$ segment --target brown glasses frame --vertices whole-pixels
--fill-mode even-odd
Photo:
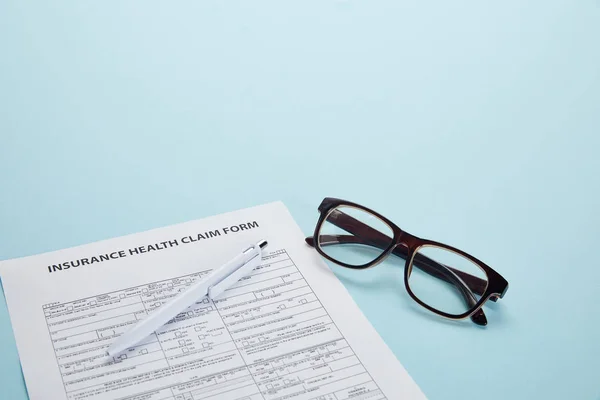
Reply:
[[[473,322],[479,325],[487,325],[487,319],[482,309],[483,304],[488,300],[495,301],[499,298],[503,298],[508,288],[508,283],[503,277],[490,267],[471,255],[449,245],[417,237],[401,229],[395,224],[380,214],[364,206],[344,200],[335,198],[325,198],[318,207],[320,216],[314,231],[314,237],[306,237],[306,243],[316,249],[321,256],[343,267],[360,270],[372,267],[380,263],[392,254],[405,259],[404,280],[405,287],[412,299],[425,308],[437,314],[447,318],[456,320],[470,317]],[[469,307],[468,311],[461,314],[450,314],[430,306],[418,298],[410,288],[409,278],[414,266],[431,275],[455,286]],[[347,264],[333,258],[323,251],[322,247],[333,244],[360,244],[375,247],[383,251],[380,255],[372,261],[363,265],[355,265]],[[487,281],[446,265],[437,262],[418,252],[420,248],[426,246],[434,246],[448,250],[466,258],[481,268],[487,274]],[[352,207],[369,213],[378,218],[389,226],[393,233],[393,239],[388,236],[347,214],[335,209],[341,206]],[[351,235],[319,235],[322,225],[326,221],[332,223]],[[481,295],[478,301],[472,293]]]

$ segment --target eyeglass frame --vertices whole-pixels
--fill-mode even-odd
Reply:
[[[482,309],[483,304],[489,300],[496,302],[499,298],[503,298],[509,286],[507,281],[500,274],[483,262],[471,255],[461,250],[443,243],[420,238],[405,231],[384,216],[362,205],[341,199],[325,197],[318,208],[320,215],[315,228],[313,236],[305,239],[307,244],[315,248],[320,255],[332,262],[347,268],[359,270],[373,267],[385,260],[392,254],[405,259],[404,278],[405,287],[411,298],[423,307],[436,314],[452,320],[458,320],[470,317],[473,322],[483,326],[487,325],[487,319]],[[389,226],[393,234],[392,238],[372,227],[344,213],[345,223],[343,229],[350,233],[352,228],[358,228],[363,229],[363,233],[372,236],[364,242],[356,242],[357,235],[344,238],[347,243],[358,243],[380,248],[383,252],[372,261],[362,265],[354,265],[345,263],[330,256],[322,250],[319,234],[324,223],[337,208],[343,206],[355,208],[373,215]],[[421,264],[418,268],[438,278],[455,285],[460,289],[467,302],[476,300],[473,293],[481,296],[470,309],[460,314],[451,314],[437,309],[420,300],[413,292],[409,284],[409,278],[412,271],[414,260],[418,255]],[[425,246],[433,246],[453,252],[471,261],[484,271],[487,277],[487,282],[485,290],[481,290],[481,283],[482,279],[432,260],[417,251]],[[386,249],[381,249],[384,238],[389,244]],[[333,244],[338,243],[341,236],[338,236]],[[465,289],[471,292],[466,294]],[[445,268],[440,269],[439,265]]]

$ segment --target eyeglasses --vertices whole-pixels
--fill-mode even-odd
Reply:
[[[482,309],[483,304],[488,300],[495,302],[505,294],[508,288],[508,282],[494,270],[474,257],[460,250],[444,244],[419,238],[404,231],[383,216],[361,205],[335,198],[325,198],[319,206],[320,215],[313,237],[306,237],[306,243],[313,247],[325,258],[344,267],[361,270],[375,266],[392,254],[405,260],[404,281],[406,289],[411,297],[422,306],[439,315],[456,320],[470,317],[473,322],[479,325],[487,325],[487,319]]]

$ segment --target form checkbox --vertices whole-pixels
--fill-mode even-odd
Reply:
[[[148,354],[148,350],[146,349],[142,349],[140,353],[143,354]]]
[[[263,337],[259,337],[259,341],[262,342],[264,342],[266,339]]]
[[[178,341],[179,345],[184,346],[185,344],[185,340],[180,340]]]
[[[67,309],[67,311],[73,311],[73,306],[68,306]]]
[[[209,300],[206,298],[202,300],[202,303],[207,304],[209,303]]]
[[[92,306],[94,306],[98,303],[94,300],[90,302],[91,307]]]
[[[204,348],[210,347],[210,344],[207,342],[203,342],[202,345],[203,349]]]
[[[300,304],[306,304],[307,302],[307,300],[303,298],[303,299],[300,300]]]
[[[197,332],[201,331],[202,327],[201,326],[197,326],[193,329]]]
[[[183,353],[188,353],[189,351],[190,350],[186,347],[182,348],[182,350]]]
[[[192,283],[192,280],[189,278],[184,281],[189,284]]]
[[[267,389],[272,390],[273,389],[273,385],[272,384],[268,384],[266,385]]]
[[[248,346],[249,344],[249,342],[247,341],[243,341],[243,346]]]
[[[202,340],[206,338],[206,335],[198,335],[198,337],[201,341]]]
[[[120,294],[119,297],[120,299],[124,299],[125,298],[125,294]]]
[[[175,333],[175,337],[181,337],[182,335],[182,333],[178,331],[176,332]]]
[[[187,315],[190,317],[191,317],[195,314],[191,311],[190,311],[186,313],[188,314]]]
[[[146,288],[145,288],[141,291],[144,293],[148,293],[148,289]]]
[[[127,359],[127,355],[125,354],[123,354],[118,357],[121,361],[122,360]]]

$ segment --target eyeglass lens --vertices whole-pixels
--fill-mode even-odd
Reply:
[[[347,206],[339,206],[329,212],[320,227],[317,238],[320,249],[331,258],[339,262],[353,266],[360,266],[370,263],[378,258],[392,244],[393,232],[392,228],[375,215],[358,208]],[[372,237],[375,232],[375,238]]]
[[[483,292],[487,286],[488,279],[484,270],[468,258],[443,247],[431,246],[427,245],[418,248],[412,260],[408,284],[414,295],[424,303],[440,311],[453,315],[459,315],[470,311],[480,298],[460,277],[462,272],[481,279],[485,285]],[[433,268],[445,278],[440,279],[428,272]]]

